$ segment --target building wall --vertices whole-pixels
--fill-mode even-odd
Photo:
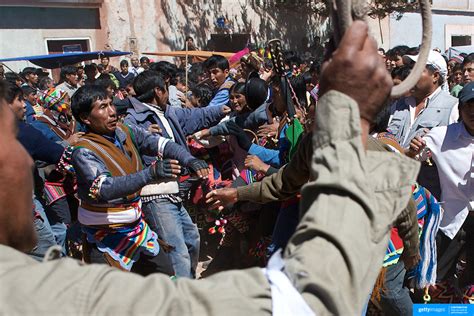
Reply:
[[[281,38],[286,46],[296,49],[304,49],[316,42],[321,42],[320,38],[324,38],[327,25],[327,21],[318,17],[310,10],[303,10],[267,7],[259,0],[216,0],[212,1],[190,0],[104,0],[100,5],[100,29],[67,28],[45,29],[41,27],[41,21],[24,27],[20,24],[18,28],[0,29],[0,41],[9,44],[0,46],[0,56],[5,58],[26,55],[48,54],[45,42],[47,38],[86,38],[90,40],[90,49],[95,50],[112,49],[133,51],[141,55],[142,52],[168,51],[183,49],[185,37],[189,35],[194,38],[199,48],[205,49],[212,34],[249,34],[252,43],[262,45],[272,38]],[[21,10],[50,10],[51,1],[48,1],[48,7],[44,6],[44,0],[36,5],[34,1],[23,1]],[[215,23],[219,17],[225,17],[229,22],[227,28],[223,29],[216,27]],[[16,70],[27,67],[28,61],[7,64]],[[67,5],[68,10],[74,10],[74,1],[58,1],[59,6]],[[61,19],[61,16],[51,15],[42,19]],[[82,8],[83,3],[76,1],[77,8]],[[13,18],[22,20],[21,13]],[[118,59],[113,59],[112,64],[118,65]],[[14,6],[15,1],[9,5]]]
[[[451,46],[451,35],[467,35],[474,36],[473,28],[474,22],[474,16],[460,15],[453,11],[447,13],[450,14],[433,14],[432,20],[433,25],[432,48],[438,47],[443,51]],[[397,21],[394,17],[390,17],[390,43],[391,47],[399,45],[417,46],[421,44],[422,28],[420,15],[416,13],[405,13],[401,19]],[[461,2],[460,0],[455,2]]]
[[[192,36],[199,48],[205,48],[212,33],[223,33],[227,34],[240,33],[250,34],[252,43],[262,44],[275,37],[280,38],[291,47],[302,49],[306,42],[310,44],[319,37],[323,36],[327,26],[326,20],[320,19],[310,12],[306,11],[296,11],[284,9],[270,9],[256,3],[256,1],[240,0],[203,1],[195,0],[170,0],[166,1],[154,0],[135,1],[127,0],[105,0],[102,10],[104,15],[103,26],[107,35],[107,40],[113,48],[130,49],[130,38],[136,38],[136,51],[140,52],[180,50],[184,45],[184,40],[187,35]],[[223,30],[216,27],[215,22],[220,17],[224,17],[230,22],[228,29]]]
[[[474,0],[433,0],[432,3],[432,8],[434,9],[455,10],[473,10],[474,8]]]

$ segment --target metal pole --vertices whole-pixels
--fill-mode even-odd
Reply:
[[[185,85],[186,83],[185,92],[185,104],[187,103],[188,97],[188,42],[186,39],[185,46],[186,53],[185,62]]]

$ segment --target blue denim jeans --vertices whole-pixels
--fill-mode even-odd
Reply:
[[[173,203],[166,199],[156,199],[152,201],[143,203],[142,208],[146,221],[152,229],[167,243],[175,248],[169,254],[176,276],[183,277],[194,278],[199,256],[200,240],[200,236],[197,227],[192,221],[187,211],[181,203]]]
[[[51,229],[58,245],[62,247],[63,250],[62,253],[65,256],[67,253],[66,247],[67,227],[65,223],[65,218],[64,213],[69,213],[69,208],[66,197],[60,199],[45,207],[45,212],[51,227]]]
[[[37,244],[33,250],[29,253],[31,257],[41,262],[47,250],[52,246],[57,245],[50,225],[42,205],[38,200],[34,199],[35,210],[40,214],[41,218],[34,218],[34,225],[38,240]]]
[[[387,267],[384,281],[385,289],[386,290],[381,292],[381,299],[380,303],[383,313],[388,316],[407,315],[413,315],[413,303],[410,296],[408,288],[404,286],[404,282],[406,271],[403,263],[400,259],[397,264]]]

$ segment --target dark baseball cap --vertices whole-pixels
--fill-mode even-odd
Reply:
[[[49,76],[49,73],[45,71],[41,68],[36,68],[35,73],[40,77]]]
[[[28,67],[24,68],[22,72],[20,73],[24,76],[28,75],[32,73],[36,73],[36,68],[32,67]]]
[[[462,90],[460,92],[458,96],[460,105],[461,105],[470,101],[474,99],[474,82],[469,82],[471,83],[466,84]]]

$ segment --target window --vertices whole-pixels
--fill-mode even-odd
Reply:
[[[452,47],[459,46],[467,46],[471,45],[472,40],[470,35],[452,35],[451,38],[451,45]]]
[[[46,39],[46,43],[48,51],[48,54],[58,54],[70,52],[85,52],[90,51],[90,44],[89,39],[79,38],[81,39]],[[60,69],[52,69],[52,75],[54,80],[57,81],[59,80]]]

